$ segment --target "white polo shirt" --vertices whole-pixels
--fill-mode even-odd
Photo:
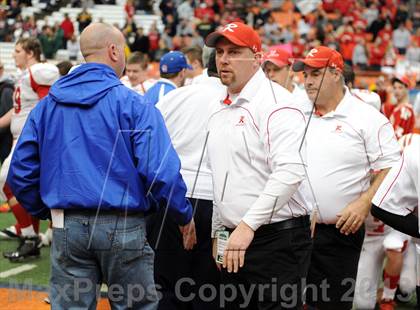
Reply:
[[[389,172],[376,193],[372,201],[373,204],[387,211],[395,214],[404,216],[414,212],[415,208],[420,206],[420,175],[419,171],[420,167],[420,135],[414,133],[411,138],[411,143],[405,147],[403,154],[400,160]],[[420,226],[420,217],[419,219],[419,228]]]
[[[381,99],[379,95],[366,89],[351,89],[351,91],[350,91],[354,96],[368,104],[375,108],[376,110],[380,111],[381,109]]]
[[[345,95],[335,110],[328,113],[321,117],[314,114],[309,124],[306,137],[307,141],[308,179],[313,189],[319,212],[318,223],[335,224],[338,218],[337,214],[369,188],[372,171],[376,171],[391,167],[400,159],[400,149],[394,134],[392,126],[386,118],[381,113],[352,95],[346,87]]]
[[[218,97],[222,97],[226,92],[226,88],[217,77],[208,77],[201,79],[201,84],[195,84],[178,88],[170,92],[159,101],[156,106],[161,112],[165,120],[173,145],[179,156],[181,161],[181,173],[187,186],[187,197],[208,200],[213,200],[213,195],[212,178],[207,159],[207,153],[204,149],[207,135],[207,124],[209,116],[219,107],[209,98],[213,96]]]
[[[304,178],[304,168],[302,162],[305,158],[304,149],[301,156],[299,151],[305,128],[305,116],[300,110],[293,106],[293,98],[289,92],[275,83],[270,83],[260,68],[254,75],[230,105],[223,103],[226,93],[215,101],[219,109],[209,118],[208,156],[213,175],[214,197],[213,232],[223,226],[234,229],[242,220],[255,230],[261,225],[280,221],[308,214],[310,210],[298,188]]]

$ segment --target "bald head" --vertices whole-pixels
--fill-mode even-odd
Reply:
[[[80,37],[80,46],[81,52],[87,63],[88,62],[95,62],[107,64],[113,68],[119,76],[121,75],[125,65],[125,57],[124,53],[125,39],[122,33],[116,27],[103,23],[93,23],[85,28]]]

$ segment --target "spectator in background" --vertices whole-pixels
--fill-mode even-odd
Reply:
[[[165,41],[162,39],[160,39],[159,42],[159,48],[155,51],[154,55],[154,59],[155,61],[159,61],[163,56],[165,54],[169,52],[171,50],[165,45]]]
[[[76,0],[71,0],[77,2],[73,5],[71,6],[76,7],[89,8],[93,8],[95,4],[96,3],[92,0],[82,0],[84,1]]]
[[[160,2],[159,9],[161,10],[162,14],[162,20],[165,25],[167,24],[167,17],[168,15],[172,15],[172,16],[176,14],[176,9],[173,0],[163,0]]]
[[[300,36],[304,37],[308,34],[311,29],[311,27],[306,16],[303,16],[298,22],[297,27],[298,25],[298,29],[297,29]]]
[[[7,11],[7,15],[6,15],[8,19],[16,19],[18,15],[22,14],[21,13],[21,9],[17,0],[13,0],[10,2],[10,6],[8,10]]]
[[[67,41],[67,45],[66,47],[68,51],[70,59],[71,60],[77,60],[79,52],[80,52],[80,46],[78,41],[76,35],[73,34],[71,38]]]
[[[68,14],[69,13],[65,13],[64,15],[64,19],[61,24],[60,26],[63,31],[63,46],[66,47],[67,45],[67,41],[73,36],[74,32],[74,27],[73,23]]]
[[[92,17],[90,13],[88,12],[86,8],[85,8],[78,14],[77,19],[77,20],[79,24],[79,33],[81,33],[92,21]]]
[[[191,21],[194,16],[193,4],[193,0],[184,0],[178,7],[177,9],[178,17],[180,20],[184,20]]]
[[[394,25],[397,27],[402,24],[405,24],[408,18],[409,17],[407,4],[402,1],[400,1],[400,2],[397,9],[394,20]]]
[[[420,48],[418,45],[418,41],[414,40],[412,40],[410,45],[407,50],[406,55],[406,60],[409,62],[409,66],[418,65],[416,66],[420,65]]]
[[[208,37],[207,36],[208,34],[212,32],[216,29],[216,25],[214,23],[210,18],[209,15],[204,15],[203,18],[200,23],[198,23],[197,27],[197,31],[202,38]]]
[[[177,27],[176,35],[179,36],[188,36],[189,34],[191,37],[194,31],[194,30],[192,26],[192,23],[188,20],[181,20]]]
[[[383,60],[382,66],[393,67],[395,66],[397,59],[397,55],[391,40],[386,44],[385,53]]]
[[[133,18],[127,16],[125,24],[122,31],[125,34],[126,38],[129,34],[133,33],[136,34],[137,32],[137,26]]]
[[[367,52],[365,44],[365,41],[361,38],[356,38],[356,45],[354,48],[352,57],[352,61],[353,65],[358,67],[363,70],[367,70],[368,61]]]
[[[294,37],[293,33],[291,29],[290,25],[288,25],[284,27],[282,32],[281,35],[281,41],[284,43],[288,43],[292,41]]]
[[[200,36],[197,31],[194,31],[192,36],[191,39],[191,46],[198,46],[203,47],[204,45],[204,41],[203,37]]]
[[[63,46],[64,32],[62,28],[61,28],[59,23],[57,22],[56,21],[52,29],[55,37],[56,45],[55,49],[57,50],[62,48],[66,46],[64,44]]]
[[[35,18],[32,14],[32,16],[28,16],[26,17],[22,26],[23,33],[22,36],[27,35],[30,37],[32,36],[35,37],[38,35],[38,32]]]
[[[379,18],[373,21],[368,29],[368,32],[372,33],[373,37],[373,40],[375,40],[378,35],[378,34],[384,27],[387,21],[386,16],[385,18],[384,14],[381,14]]]
[[[195,16],[196,18],[202,20],[206,14],[209,18],[209,20],[214,20],[215,13],[212,7],[208,6],[205,2],[202,2],[195,10]]]
[[[410,33],[403,23],[401,23],[398,28],[394,30],[392,37],[393,44],[397,49],[399,54],[404,55],[406,54],[406,51],[409,45],[410,45],[411,35]]]
[[[127,0],[124,6],[124,10],[126,14],[127,18],[133,18],[133,17],[135,14],[135,7],[133,1],[134,0]]]
[[[265,35],[269,35],[273,33],[278,31],[280,27],[279,26],[279,25],[274,19],[272,16],[269,16],[267,22],[263,25]]]
[[[168,31],[169,36],[174,37],[177,33],[177,22],[175,19],[174,15],[170,14],[166,16],[167,23],[166,21],[165,29],[169,29],[169,33]]]
[[[380,71],[383,60],[386,50],[386,46],[384,46],[382,41],[380,37],[377,37],[372,45],[370,46],[369,51],[369,70],[378,71]]]
[[[373,2],[369,4],[369,7],[364,10],[362,14],[366,21],[368,27],[377,19],[379,15],[379,11],[377,5]]]
[[[378,35],[381,39],[384,44],[385,44],[391,40],[392,40],[393,32],[392,26],[390,21],[389,21],[385,24],[384,28],[379,31]]]
[[[354,34],[354,30],[352,26],[350,25],[346,25],[343,33],[340,37],[340,48],[341,54],[344,60],[344,62],[351,66],[352,64],[352,58],[355,45]]]
[[[12,30],[7,21],[6,14],[7,13],[3,11],[2,13],[0,10],[0,41],[6,42],[11,41],[10,36]]]
[[[45,25],[42,27],[42,31],[38,38],[41,44],[42,50],[43,53],[46,59],[53,59],[57,50],[57,46],[58,46],[57,40],[63,40],[60,38],[57,39],[57,37],[53,31],[53,30],[50,25]]]
[[[14,20],[12,25],[14,32],[13,31],[14,39],[16,40],[21,37],[22,32],[23,28],[24,21],[22,17],[23,16],[19,14]],[[10,23],[10,20],[9,21]]]
[[[155,52],[159,49],[159,45],[160,35],[156,25],[156,23],[153,23],[149,30],[148,38],[149,40],[149,55],[151,58],[151,59],[155,60]]]
[[[292,47],[292,54],[293,58],[303,58],[305,49],[304,43],[303,45],[302,41],[303,41],[297,33],[296,33],[291,43]]]
[[[149,37],[145,35],[142,27],[141,27],[137,29],[137,30],[134,41],[130,46],[131,51],[138,51],[142,53],[147,54],[149,51],[150,46]]]
[[[173,48],[173,39],[170,35],[170,28],[165,27],[164,31],[161,37],[161,39],[163,42],[164,47],[168,48],[170,50],[174,49]]]

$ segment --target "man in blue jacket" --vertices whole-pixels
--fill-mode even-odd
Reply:
[[[16,197],[32,215],[45,219],[51,215],[53,224],[53,243],[51,251],[51,291],[50,296],[53,309],[95,309],[97,300],[96,294],[102,282],[108,285],[110,302],[113,309],[156,309],[158,300],[153,278],[153,251],[146,241],[144,213],[150,210],[148,199],[166,202],[168,212],[180,226],[185,248],[192,248],[195,243],[195,227],[190,203],[185,199],[186,187],[180,174],[180,161],[173,148],[161,115],[153,105],[146,104],[138,94],[122,85],[119,79],[124,69],[125,63],[124,49],[125,39],[119,30],[106,24],[96,23],[85,28],[80,39],[81,51],[87,63],[80,66],[53,85],[48,96],[39,103],[29,116],[15,150],[7,181]]]
[[[169,92],[179,87],[183,86],[186,78],[186,70],[192,70],[192,66],[188,64],[185,56],[182,52],[176,51],[171,51],[163,56],[160,61],[160,78],[157,83],[148,90],[144,95],[145,101],[149,103],[154,105],[165,95]]]

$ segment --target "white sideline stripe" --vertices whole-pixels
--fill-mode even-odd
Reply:
[[[14,268],[8,270],[0,273],[0,278],[6,278],[23,272],[28,271],[37,267],[37,265],[33,264],[24,264],[24,265]]]

